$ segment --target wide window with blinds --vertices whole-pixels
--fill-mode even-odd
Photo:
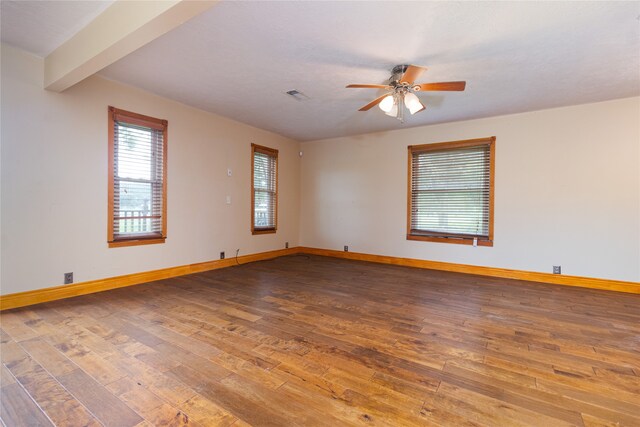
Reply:
[[[167,121],[109,107],[109,161],[108,242],[110,247],[126,246],[164,242],[166,238],[166,193],[167,183],[166,179],[167,151]]]
[[[278,150],[252,144],[252,210],[251,214],[252,218],[252,233],[256,234],[275,233],[277,228],[277,202]]]
[[[407,239],[465,244],[475,244],[485,246],[493,246],[493,218],[495,137],[479,139],[413,146],[409,146],[408,210]]]

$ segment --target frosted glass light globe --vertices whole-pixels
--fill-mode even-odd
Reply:
[[[425,107],[414,93],[410,93],[405,94],[404,99],[405,104],[406,106],[409,110],[412,115],[424,109]]]
[[[380,109],[386,113],[390,112],[392,109],[394,105],[394,99],[392,95],[389,95],[384,98],[383,99],[379,104]]]

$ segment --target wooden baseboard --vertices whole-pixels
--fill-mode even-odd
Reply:
[[[239,256],[237,262],[241,264],[301,253],[388,264],[454,272],[553,284],[640,294],[640,283],[613,280],[506,269],[415,259],[305,247],[297,247]],[[150,282],[163,279],[233,266],[237,263],[235,257],[223,260],[216,260],[144,272],[29,291],[0,296],[0,311],[15,308],[82,295]]]
[[[144,272],[59,286],[11,294],[0,296],[0,310],[6,310],[56,300],[140,284],[173,277],[233,266],[237,262],[241,264],[274,258],[299,252],[299,248],[290,248],[240,256],[236,261],[235,257],[222,260],[216,260]]]
[[[640,283],[614,280],[536,272],[460,264],[416,259],[387,256],[304,247],[298,247],[300,252],[309,254],[380,263],[446,271],[520,280],[562,285],[640,294]]]

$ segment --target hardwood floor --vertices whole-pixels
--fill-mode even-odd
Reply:
[[[335,259],[297,255],[2,312],[1,419],[5,426],[68,425],[86,426],[213,425],[319,425],[584,426],[640,425],[640,296]]]

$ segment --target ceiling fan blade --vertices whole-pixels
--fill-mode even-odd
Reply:
[[[417,85],[420,91],[464,91],[466,86],[466,81],[456,81],[454,82],[427,83]]]
[[[413,84],[415,81],[427,68],[413,65],[409,65],[400,80],[400,83],[406,83]]]
[[[367,111],[373,107],[379,104],[385,97],[389,95],[389,93],[385,93],[385,94],[377,98],[368,104],[359,109],[359,111]]]
[[[345,87],[347,88],[365,88],[384,89],[388,89],[391,87],[387,85],[371,84],[350,84]]]

